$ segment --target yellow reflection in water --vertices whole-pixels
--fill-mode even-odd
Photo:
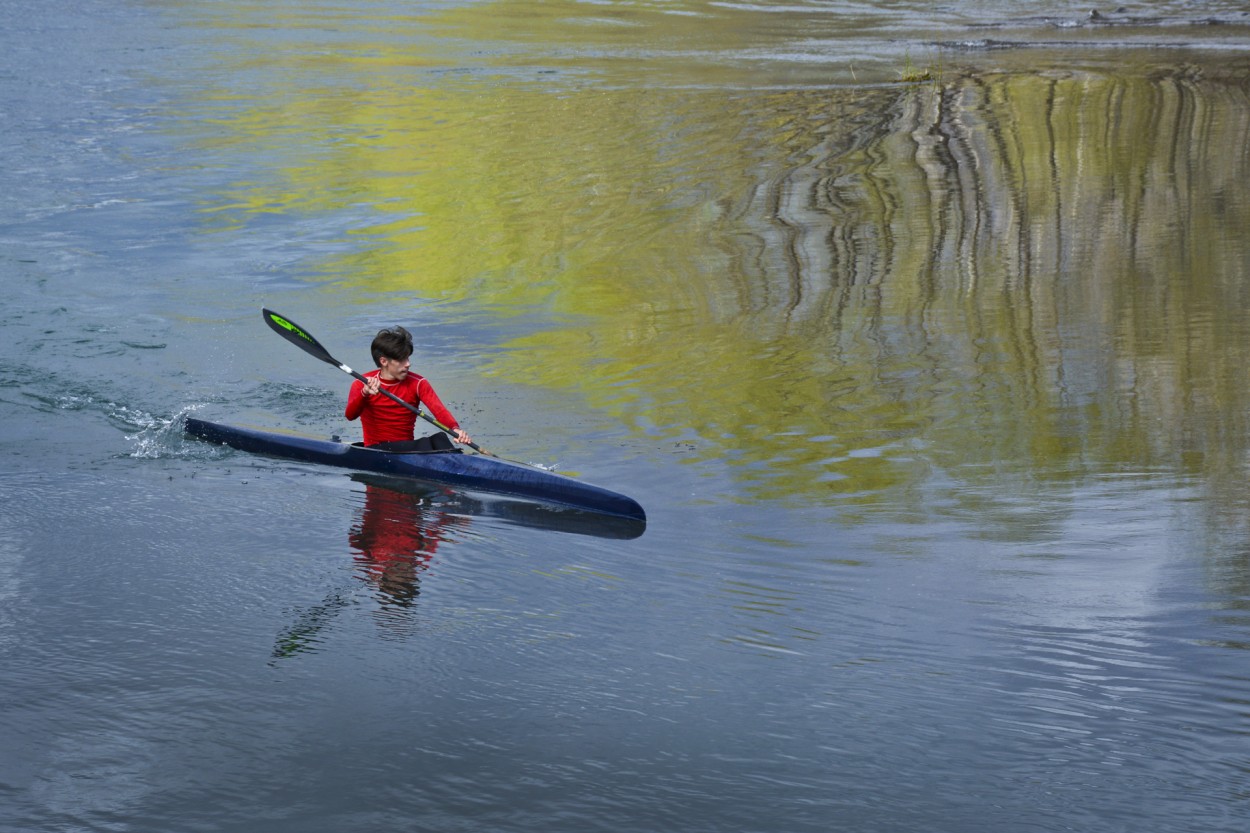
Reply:
[[[1164,67],[1122,75],[1069,70],[950,74],[938,85],[785,90],[690,86],[647,89],[621,71],[590,80],[564,74],[430,73],[431,60],[382,29],[352,29],[352,49],[311,58],[307,49],[266,56],[266,91],[226,107],[212,151],[253,154],[272,161],[264,176],[240,181],[209,208],[217,228],[240,228],[261,212],[365,216],[349,233],[354,245],[321,266],[349,294],[399,293],[473,302],[502,317],[542,310],[548,325],[508,343],[487,370],[514,381],[578,392],[588,403],[663,436],[698,438],[702,454],[732,462],[753,496],[858,499],[889,489],[915,489],[933,467],[1013,466],[1054,477],[1077,470],[1168,465],[1235,470],[1245,453],[1246,296],[1250,103],[1237,75]],[[450,12],[413,26],[471,34],[467,15]],[[552,48],[571,48],[570,20],[558,14],[549,19]],[[481,24],[498,37],[499,20]]]

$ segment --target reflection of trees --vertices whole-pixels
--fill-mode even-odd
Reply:
[[[1178,71],[1126,77],[1070,73],[970,76],[939,86],[816,94],[807,91],[761,96],[725,118],[753,125],[735,158],[749,173],[727,176],[705,233],[721,257],[639,273],[668,280],[637,279],[644,291],[617,313],[626,323],[586,341],[581,333],[538,333],[505,361],[509,374],[557,384],[573,378],[607,407],[618,407],[614,392],[585,379],[636,379],[628,394],[648,398],[651,422],[699,432],[709,456],[730,457],[758,493],[774,496],[836,494],[875,501],[881,489],[913,488],[930,462],[972,473],[978,464],[1061,476],[1095,468],[1168,466],[1188,471],[1237,471],[1244,452],[1246,400],[1240,371],[1248,358],[1242,299],[1249,256],[1242,229],[1250,227],[1245,136],[1250,116],[1245,84]]]
[[[788,132],[784,167],[771,159],[729,203],[722,229],[732,237],[730,261],[737,269],[737,343],[699,368],[713,381],[679,380],[703,398],[672,403],[708,420],[705,436],[750,439],[742,456],[786,465],[771,491],[811,493],[821,479],[857,492],[908,484],[918,456],[952,466],[1003,464],[1050,472],[1076,472],[1087,465],[1215,471],[1238,467],[1244,453],[1246,327],[1241,318],[1249,253],[1241,229],[1250,228],[1245,137],[1250,119],[1245,86],[1178,72],[1127,78],[1071,73],[967,77],[945,84],[822,99],[795,92],[773,102],[802,133]],[[753,387],[765,407],[776,401],[781,441],[771,440],[758,410],[731,401]],[[850,453],[871,449],[870,465]]]
[[[1250,119],[1243,58],[1194,69],[968,74],[934,85],[799,90],[639,89],[636,85],[535,83],[496,76],[413,85],[406,53],[381,45],[365,61],[294,67],[273,95],[283,106],[249,108],[219,122],[236,130],[206,144],[206,154],[269,153],[271,182],[243,177],[211,215],[229,228],[272,210],[329,214],[372,206],[374,224],[356,223],[353,244],[322,265],[350,290],[470,299],[503,317],[540,308],[550,329],[535,331],[527,320],[488,370],[512,380],[575,391],[596,406],[678,436],[698,435],[704,455],[728,461],[754,496],[873,501],[882,490],[918,489],[934,464],[970,477],[978,465],[1060,478],[1098,468],[1160,466],[1233,478],[1240,470],[1245,450],[1247,330],[1240,317],[1248,264],[1247,135]],[[306,95],[335,79],[334,95]]]

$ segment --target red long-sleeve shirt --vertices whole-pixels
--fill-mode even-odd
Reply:
[[[381,393],[366,397],[363,393],[363,383],[357,380],[351,384],[344,416],[349,420],[361,419],[364,445],[370,445],[383,442],[414,440],[416,414]],[[418,374],[410,372],[403,381],[391,383],[381,381],[382,389],[417,407],[424,405],[433,417],[448,428],[454,430],[459,427],[458,422],[441,401],[428,380]],[[379,375],[379,369],[364,374],[368,377]]]

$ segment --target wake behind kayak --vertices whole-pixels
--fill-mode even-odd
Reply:
[[[445,484],[464,489],[518,497],[646,522],[645,512],[639,503],[625,495],[566,476],[482,454],[465,454],[458,451],[400,452],[371,449],[357,445],[291,433],[283,433],[186,418],[185,431],[188,435],[248,452],[286,459],[327,465],[397,477],[406,477]]]

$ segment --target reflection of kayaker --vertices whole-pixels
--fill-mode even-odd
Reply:
[[[358,517],[348,531],[348,543],[357,566],[356,574],[376,593],[374,616],[384,633],[405,638],[412,632],[421,571],[425,570],[439,545],[447,539],[447,531],[460,520],[423,502],[433,493],[406,493],[366,482],[364,498]],[[357,592],[342,588],[328,594],[322,603],[302,610],[294,623],[278,636],[272,658],[278,660],[316,651],[324,638],[323,632],[340,611],[358,605]]]
[[[348,540],[365,579],[379,590],[379,600],[383,605],[412,606],[419,592],[419,572],[426,567],[444,538],[451,517],[436,510],[425,510],[414,496],[366,483],[365,499],[358,521],[350,530]]]
[[[413,352],[413,343],[409,331],[399,325],[378,331],[371,345],[371,354],[378,369],[367,373],[352,383],[345,411],[347,420],[361,419],[364,445],[392,451],[428,451],[452,449],[452,444],[442,432],[414,441],[416,413],[424,403],[438,422],[447,428],[459,443],[468,444],[472,440],[441,401],[428,380],[410,370],[410,358]],[[378,395],[385,389],[388,396]]]

